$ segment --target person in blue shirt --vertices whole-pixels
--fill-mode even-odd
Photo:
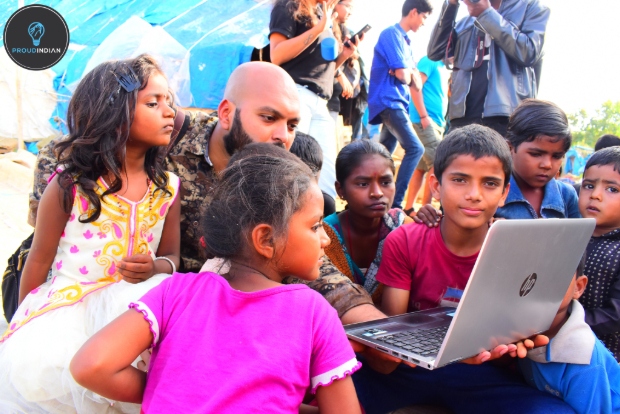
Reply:
[[[424,152],[424,147],[414,132],[408,116],[409,103],[411,98],[411,90],[418,91],[422,88],[420,76],[417,70],[410,45],[411,40],[406,32],[410,31],[415,32],[421,27],[432,10],[429,0],[406,0],[403,5],[400,22],[383,30],[375,47],[371,73],[368,103],[370,124],[384,123],[379,140],[392,154],[399,142],[405,151],[396,180],[396,191],[392,207],[400,208],[411,177]]]
[[[418,92],[412,92],[412,101],[409,108],[409,114],[414,130],[420,139],[425,149],[424,155],[416,167],[410,182],[404,212],[409,215],[414,212],[413,205],[424,180],[424,187],[422,203],[427,204],[431,202],[431,193],[429,185],[430,177],[433,172],[433,166],[436,149],[443,136],[446,123],[445,117],[448,103],[448,85],[450,73],[443,61],[432,61],[425,55],[418,63],[417,68],[420,74],[423,86],[422,91]]]
[[[608,414],[620,412],[620,367],[613,356],[597,338],[584,319],[585,312],[578,300],[586,288],[588,277],[583,275],[586,255],[584,254],[558,312],[547,334],[551,341],[546,346],[530,350],[527,358],[518,361],[526,382],[540,390],[559,397],[567,403],[579,414],[593,413]]]
[[[572,137],[567,116],[561,108],[551,102],[535,99],[527,99],[520,104],[509,119],[506,138],[510,146],[513,163],[513,173],[510,183],[510,191],[504,205],[497,210],[496,217],[511,219],[544,218],[580,218],[577,195],[573,187],[554,178],[561,167],[564,156],[571,147]]]

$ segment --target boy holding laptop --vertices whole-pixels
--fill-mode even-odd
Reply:
[[[491,129],[477,125],[472,125],[452,131],[438,146],[434,163],[434,173],[431,177],[431,188],[434,197],[440,200],[444,210],[444,217],[436,228],[421,224],[412,224],[393,231],[386,239],[377,279],[385,285],[382,301],[383,310],[388,316],[450,304],[456,306],[470,275],[489,228],[488,223],[508,195],[511,172],[511,157],[509,147],[501,136]],[[387,412],[413,404],[441,404],[458,412],[498,412],[563,413],[573,412],[569,406],[559,399],[528,386],[519,375],[491,364],[471,365],[459,363],[430,371],[401,365],[389,375],[380,374],[364,366],[353,377],[360,401],[367,413]]]
[[[579,414],[595,413],[608,414],[620,412],[620,368],[613,356],[601,341],[597,339],[589,325],[584,320],[585,312],[583,307],[578,301],[586,288],[588,277],[583,275],[586,264],[586,258],[584,254],[557,314],[547,334],[550,339],[549,345],[528,351],[528,358],[519,361],[519,365],[527,382],[541,391],[557,396],[566,402]]]

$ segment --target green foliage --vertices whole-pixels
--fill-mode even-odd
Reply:
[[[595,111],[595,115],[591,117],[583,109],[578,112],[568,116],[573,132],[573,139],[574,145],[583,145],[593,148],[596,142],[602,135],[609,134],[620,136],[620,101],[615,102],[607,101],[599,109]]]

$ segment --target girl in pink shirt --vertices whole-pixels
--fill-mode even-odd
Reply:
[[[225,273],[176,274],[148,293],[129,310],[98,333],[81,348],[71,362],[71,372],[78,383],[105,397],[122,401],[142,403],[142,412],[270,412],[293,413],[317,408],[301,406],[307,390],[315,394],[321,413],[360,413],[360,408],[350,376],[359,366],[335,311],[321,296],[304,285],[281,285],[282,279],[290,275],[309,280],[317,279],[328,238],[322,226],[323,198],[309,168],[288,152],[268,144],[251,144],[232,158],[215,191],[203,219],[204,240],[208,254],[229,261],[230,269]],[[148,372],[139,371],[130,364],[147,348],[153,348]]]

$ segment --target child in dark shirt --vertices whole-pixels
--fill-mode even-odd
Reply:
[[[580,300],[585,309],[585,319],[595,333],[614,355],[616,360],[620,361],[620,147],[611,147],[595,152],[586,165],[579,198],[579,206],[582,216],[595,218],[596,222],[595,230],[587,248],[588,258],[585,272],[591,280]]]

